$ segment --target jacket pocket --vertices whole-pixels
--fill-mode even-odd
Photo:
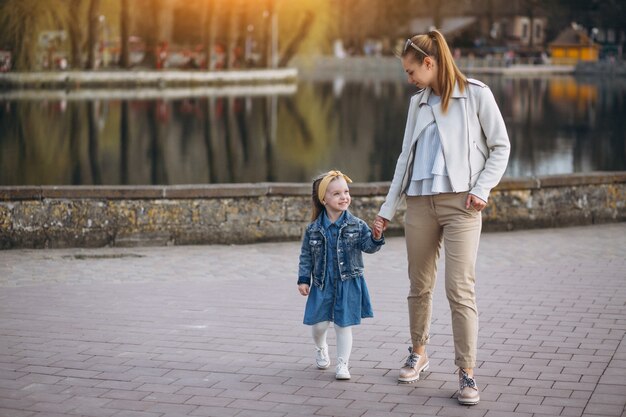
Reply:
[[[473,143],[475,148],[480,154],[482,157],[484,161],[486,161],[488,157],[488,152],[487,150],[483,150],[481,146],[475,141]]]
[[[315,239],[313,238],[309,240],[309,245],[312,252],[313,253],[315,254],[321,252],[322,246],[322,240],[320,239]]]
[[[486,161],[488,157],[488,151],[482,149],[481,145],[477,142],[473,141],[470,147],[470,167],[472,183],[473,186],[473,180],[481,173],[484,168]]]

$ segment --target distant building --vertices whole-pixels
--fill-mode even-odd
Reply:
[[[507,42],[508,46],[515,46],[523,48],[529,48],[542,47],[545,43],[546,39],[545,32],[547,19],[542,17],[535,17],[531,19],[529,16],[523,16],[517,15],[500,19],[498,23],[502,28],[502,32]]]
[[[583,29],[575,25],[572,25],[561,32],[553,42],[549,43],[549,48],[552,59],[552,63],[557,64],[575,64],[581,61],[593,62],[598,60],[599,56],[600,46],[594,42],[586,33]]]

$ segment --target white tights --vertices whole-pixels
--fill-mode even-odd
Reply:
[[[342,327],[335,324],[334,325],[337,341],[337,358],[341,358],[348,364],[352,346],[352,327],[350,326]],[[327,345],[326,339],[328,328],[330,324],[330,321],[325,321],[323,322],[319,322],[312,326],[312,335],[316,346],[321,348]]]

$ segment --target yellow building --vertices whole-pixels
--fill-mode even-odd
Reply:
[[[575,27],[571,27],[561,32],[553,42],[549,43],[549,48],[553,64],[568,65],[573,65],[580,61],[598,61],[600,45],[595,44],[591,38],[581,29]]]

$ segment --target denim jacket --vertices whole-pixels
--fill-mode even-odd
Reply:
[[[337,241],[337,257],[341,281],[363,276],[364,266],[362,252],[373,253],[379,250],[384,243],[384,236],[379,240],[375,240],[369,227],[364,221],[354,216],[348,210],[343,217],[343,221],[339,225],[339,233]],[[306,284],[311,285],[311,277],[315,286],[322,290],[325,281],[326,265],[326,250],[327,238],[322,223],[323,213],[314,221],[308,225],[304,233],[299,261],[298,284]]]

